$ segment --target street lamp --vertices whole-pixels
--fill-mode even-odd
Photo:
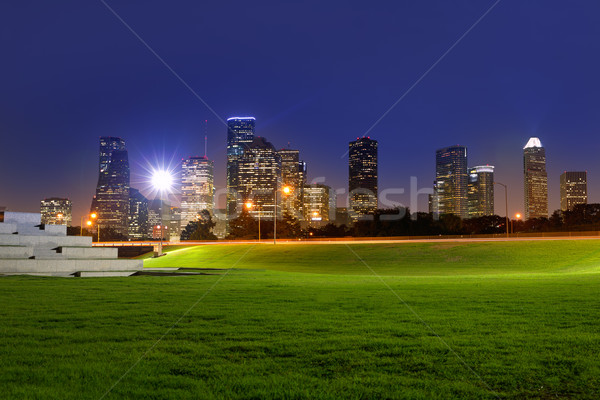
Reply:
[[[258,221],[258,240],[260,243],[261,237],[261,222],[260,224],[261,216],[261,211],[259,207],[257,205]],[[253,209],[251,208],[255,205],[251,202],[249,201],[245,203],[245,205],[248,210]]]
[[[274,244],[276,244],[276,231],[277,211],[277,195],[278,191],[275,187],[274,194],[274,240]],[[291,188],[288,186],[284,186],[282,189],[283,194],[288,195],[291,193]]]
[[[158,256],[162,255],[162,250],[163,232],[163,225],[161,220],[161,224],[157,225],[156,228],[159,229],[160,243],[159,251],[158,252]]]
[[[164,225],[163,195],[165,191],[169,191],[173,184],[173,177],[169,171],[165,170],[154,170],[152,175],[151,182],[154,188],[158,190],[160,199],[160,224],[156,227],[160,229],[160,243],[158,251],[156,256],[163,256],[162,250],[163,230],[162,226]]]
[[[507,185],[504,184],[499,182],[492,182],[495,184],[500,185],[504,187],[505,195],[505,207],[506,223],[505,221],[506,227],[506,236],[508,239],[509,235],[509,219],[508,214]]]
[[[98,242],[100,242],[100,225],[99,220],[96,224],[98,232]],[[98,214],[94,212],[90,214],[90,218],[93,220],[97,219],[98,218]],[[90,226],[92,225],[92,221],[88,221],[88,226]]]
[[[515,219],[518,221],[519,219],[520,221],[521,215],[520,213],[516,213],[515,215]],[[511,219],[511,230],[513,234],[514,232],[513,219],[512,221]]]

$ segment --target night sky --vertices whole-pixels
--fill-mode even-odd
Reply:
[[[110,1],[106,2],[216,113],[211,112],[101,1],[20,1],[0,4],[1,59],[0,66],[0,204],[14,211],[39,212],[39,201],[45,197],[69,197],[74,203],[73,223],[78,226],[80,214],[88,211],[98,178],[98,137],[118,135],[127,141],[132,172],[132,186],[144,189],[146,163],[175,162],[191,155],[203,155],[206,119],[209,158],[214,159],[216,188],[224,187],[226,127],[221,120],[231,116],[256,116],[257,135],[266,137],[277,147],[298,148],[307,164],[309,181],[322,176],[332,188],[347,188],[347,143],[364,134],[489,9],[489,13],[367,134],[379,141],[379,188],[405,188],[405,194],[396,199],[409,205],[409,178],[416,175],[420,187],[432,187],[436,149],[450,145],[467,145],[470,165],[495,164],[497,181],[509,184],[510,214],[523,210],[522,148],[530,136],[539,136],[546,149],[551,211],[559,208],[559,174],[565,170],[588,170],[589,202],[600,202],[600,167],[598,162],[600,122],[600,3],[596,1],[543,1],[503,0],[493,7],[495,1],[284,2]],[[504,198],[501,187],[496,189],[496,212],[504,215]],[[421,197],[420,209],[426,211],[426,196]]]

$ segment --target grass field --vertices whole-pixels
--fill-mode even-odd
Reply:
[[[0,398],[100,399],[105,398],[214,398],[274,399],[347,398],[355,399],[392,398],[429,399],[466,398],[600,398],[600,240],[477,243],[312,245],[225,245],[170,249],[168,256],[144,261],[147,267],[215,268],[212,275],[166,277],[144,276],[126,278],[78,279],[26,277],[4,277],[0,279]]]

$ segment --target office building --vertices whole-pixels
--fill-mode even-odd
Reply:
[[[548,194],[545,150],[541,143],[540,139],[536,137],[531,137],[523,149],[524,155],[524,177],[525,219],[548,217]]]
[[[234,218],[242,210],[238,208],[240,200],[237,196],[240,191],[239,186],[239,174],[238,161],[243,156],[246,146],[250,145],[254,139],[255,121],[255,117],[232,117],[227,120],[227,173],[226,177],[227,183],[227,213],[228,219]]]
[[[560,177],[560,187],[561,209],[563,211],[569,211],[573,210],[574,206],[580,204],[587,204],[587,171],[575,172],[569,172],[565,171]]]
[[[468,217],[471,218],[494,215],[494,166],[486,165],[469,168],[468,185]]]
[[[467,167],[467,147],[457,145],[440,149],[436,151],[436,173],[435,192],[437,196],[437,205],[439,214],[452,214],[464,218],[468,216],[467,193],[468,180]]]
[[[281,218],[281,200],[285,194],[281,192],[281,157],[272,144],[262,137],[255,137],[251,143],[245,147],[244,152],[237,160],[237,202],[236,209],[241,210],[245,203],[250,202],[254,205],[249,211],[251,215],[258,217],[258,212],[263,219],[272,219],[277,209],[277,218]]]
[[[303,207],[304,220],[307,221],[310,226],[320,226],[336,220],[336,208],[335,203],[336,199],[335,192],[331,187],[321,184],[307,184],[304,188],[302,201]]]
[[[378,142],[368,137],[363,137],[349,143],[349,214],[353,221],[363,218],[364,216],[375,212],[378,205],[378,151],[377,153]]]
[[[212,216],[214,207],[214,162],[205,157],[190,157],[182,161],[181,188],[181,217],[180,228],[182,232],[189,222],[195,220],[200,211],[207,210]]]
[[[72,204],[70,200],[66,198],[52,197],[54,198],[47,198],[41,201],[40,211],[41,213],[41,223],[51,225],[62,225],[71,226],[72,220]]]
[[[148,200],[148,236],[153,239],[160,239],[162,233],[163,239],[168,240],[171,235],[170,228],[173,228],[170,204],[158,197],[153,200]]]
[[[129,199],[130,174],[127,150],[125,148],[125,143],[123,139],[115,137],[100,137],[99,177],[96,192],[92,204],[91,211],[96,212],[98,216],[97,223],[100,227],[112,228],[117,233],[126,236],[128,233]]]
[[[282,149],[278,151],[281,158],[282,187],[288,187],[290,191],[288,195],[282,197],[282,209],[283,213],[287,213],[295,218],[299,220],[303,218],[302,203],[302,193],[306,175],[306,164],[299,159],[299,151],[290,149]]]
[[[148,237],[148,211],[148,201],[136,188],[130,188],[129,193],[129,208],[128,231],[129,240],[142,240]]]

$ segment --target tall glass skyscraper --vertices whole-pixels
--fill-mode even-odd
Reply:
[[[524,148],[524,184],[525,206],[525,215],[526,219],[535,218],[548,217],[548,194],[545,150],[542,146],[540,139],[536,137],[531,137]]]
[[[353,221],[360,219],[365,215],[375,212],[378,205],[378,142],[368,137],[363,137],[349,143],[349,214]]]
[[[439,214],[453,214],[463,218],[468,217],[467,190],[468,183],[467,164],[467,148],[463,146],[452,146],[436,150],[436,173],[435,192]]]
[[[182,161],[181,207],[181,231],[183,231],[189,222],[195,220],[198,214],[203,210],[208,210],[211,215],[213,214],[214,204],[214,162],[205,157],[190,157]]]
[[[260,211],[261,218],[272,219],[275,213],[275,204],[277,204],[277,218],[281,218],[281,202],[283,194],[281,194],[281,157],[272,144],[262,137],[255,137],[251,144],[246,147],[243,154],[238,161],[238,180],[237,193],[238,202],[237,206],[240,210],[245,202],[250,201],[254,204],[251,210],[249,210],[250,214],[257,217]]]
[[[494,215],[494,166],[486,165],[469,168],[468,187],[468,217],[472,218],[475,217],[489,216]]]
[[[239,183],[239,177],[238,162],[240,158],[244,153],[245,148],[253,141],[255,128],[255,117],[232,117],[227,120],[227,206],[227,213],[228,219],[234,218],[237,212],[242,212],[237,207],[238,202],[237,195],[239,191],[238,187]]]
[[[282,185],[290,188],[290,194],[284,197],[282,203],[282,211],[288,213],[298,219],[303,219],[302,204],[302,198],[303,188],[305,184],[305,170],[306,166],[304,162],[299,160],[299,151],[291,149],[282,149],[278,151],[281,158],[281,165]]]
[[[128,235],[131,240],[142,240],[148,237],[148,201],[136,188],[130,188],[129,193],[130,193],[129,202],[129,212],[128,227],[129,231]]]
[[[305,186],[303,194],[303,208],[304,218],[309,226],[321,226],[325,225],[331,221],[335,220],[336,214],[336,208],[335,204],[336,198],[335,192],[331,187],[321,184],[310,184]]]
[[[580,204],[587,204],[588,197],[587,196],[587,171],[570,172],[566,171],[560,176],[560,186],[561,210],[564,211],[573,210],[574,206]]]
[[[112,228],[118,233],[125,236],[128,235],[129,202],[130,172],[128,160],[128,154],[125,148],[125,143],[123,139],[115,137],[100,137],[99,162],[99,177],[95,196],[92,202],[91,211],[97,212],[98,216],[96,221],[100,228],[108,227]]]

